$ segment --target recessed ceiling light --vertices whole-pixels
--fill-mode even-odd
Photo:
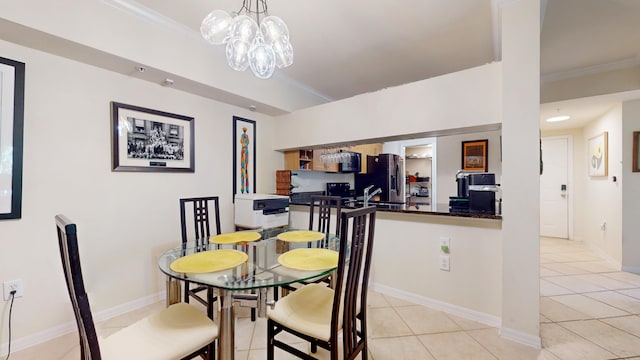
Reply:
[[[569,115],[560,115],[558,116],[554,116],[547,119],[545,120],[548,122],[558,122],[567,120],[571,118]]]

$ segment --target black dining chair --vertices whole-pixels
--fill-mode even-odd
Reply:
[[[209,238],[213,235],[221,234],[220,216],[219,209],[219,196],[204,197],[182,198],[179,200],[180,206],[180,212],[182,243],[184,245],[191,239],[195,241],[196,251],[202,251],[207,249]],[[213,320],[214,314],[214,309],[213,305],[217,298],[213,292],[213,288],[201,285],[193,286],[190,282],[184,281],[184,301],[189,304],[189,298],[192,297],[206,307],[208,316]],[[212,225],[215,226],[215,233],[211,233]],[[201,296],[202,293],[206,294],[206,297]]]
[[[215,341],[218,335],[218,328],[214,322],[193,306],[183,303],[174,304],[104,338],[98,338],[84,284],[79,254],[76,224],[63,215],[56,215],[55,220],[63,270],[78,329],[81,355],[82,360],[118,360],[125,359],[158,360],[189,359],[199,356],[212,360],[215,358]]]
[[[273,309],[267,309],[267,360],[273,360],[276,347],[303,359],[314,360],[314,357],[276,338],[279,333],[286,332],[309,342],[312,354],[317,351],[317,345],[330,351],[330,359],[335,360],[339,358],[338,342],[342,338],[342,359],[349,360],[354,359],[360,354],[363,360],[367,360],[367,295],[375,228],[376,207],[367,207],[342,212],[340,236],[338,265],[335,276],[335,288],[328,287],[324,284],[314,283],[306,285],[277,301]]]
[[[339,236],[341,216],[341,212],[342,198],[338,196],[312,195],[310,198],[309,221],[309,230],[315,230],[325,234],[325,241],[328,241],[329,237],[328,235],[333,232],[336,236]],[[336,222],[336,226],[332,229],[331,225],[332,213],[335,215]],[[317,222],[315,221],[316,211],[317,209]]]
[[[342,198],[338,196],[310,195],[309,216],[309,222],[308,229],[317,231],[326,234],[323,240],[318,241],[317,247],[327,247],[330,236],[333,233],[336,237],[339,236],[340,227]],[[286,296],[289,292],[294,291],[298,288],[299,283],[280,286],[283,296]],[[317,282],[319,281],[330,282],[330,276],[325,276],[321,278],[300,283],[305,284],[311,282]],[[332,228],[331,223],[332,216],[334,214],[336,226]],[[312,247],[312,243],[308,243],[308,247]]]

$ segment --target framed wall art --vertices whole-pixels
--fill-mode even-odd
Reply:
[[[462,162],[461,169],[467,171],[479,171],[488,172],[488,139],[483,140],[465,141],[462,142]]]
[[[608,175],[608,132],[604,132],[588,140],[588,174],[593,177],[604,176]]]
[[[194,172],[194,118],[116,102],[111,102],[112,132],[112,171],[165,172]]]
[[[636,131],[634,132],[633,133],[633,151],[632,160],[633,162],[632,167],[632,171],[635,172],[640,172],[640,148],[639,144],[640,138],[640,131]]]
[[[24,63],[0,57],[0,219],[21,219],[22,191],[23,151],[24,107],[25,69]]]
[[[233,199],[238,194],[255,193],[256,187],[256,122],[235,116],[233,118],[233,167],[234,171],[233,176]]]

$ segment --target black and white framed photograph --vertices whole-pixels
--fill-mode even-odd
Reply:
[[[112,122],[112,171],[172,172],[194,172],[194,118],[116,102],[111,102]]]
[[[0,57],[0,219],[21,219],[22,191],[23,151],[24,107],[25,69],[24,63]]]
[[[255,121],[233,116],[233,165],[234,169],[233,182],[233,199],[236,194],[240,194],[255,193],[256,181],[256,123]]]

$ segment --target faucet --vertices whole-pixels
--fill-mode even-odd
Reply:
[[[364,189],[364,207],[367,207],[368,205],[369,200],[375,196],[376,195],[382,192],[381,188],[378,188],[375,190],[370,194],[369,192],[374,186],[375,185],[370,185]]]

